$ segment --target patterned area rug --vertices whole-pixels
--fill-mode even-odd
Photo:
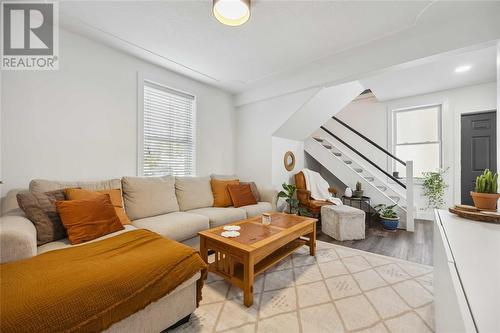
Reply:
[[[242,303],[242,291],[210,273],[203,291],[203,300],[200,307],[194,312],[189,323],[177,328],[173,332],[284,332],[288,333],[299,332],[361,332],[422,333],[434,331],[433,287],[432,287],[433,271],[432,267],[327,243],[318,241],[316,257],[309,256],[307,247],[300,248],[297,252],[263,274],[257,277],[254,287],[254,305],[248,309]]]

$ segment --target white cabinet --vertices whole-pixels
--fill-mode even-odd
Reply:
[[[443,210],[435,211],[434,240],[434,287],[436,332],[443,333],[477,332],[484,333],[500,333],[500,225],[490,224],[463,219]]]

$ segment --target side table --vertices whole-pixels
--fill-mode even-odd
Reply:
[[[371,216],[372,212],[371,201],[370,197],[364,196],[360,198],[358,197],[350,197],[342,196],[341,198],[344,205],[347,205],[353,207],[358,208],[364,211],[365,211],[366,215],[365,219],[369,226],[371,227]]]

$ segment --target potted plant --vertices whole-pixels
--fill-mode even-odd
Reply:
[[[389,206],[388,206],[384,204],[379,204],[374,207],[380,218],[383,225],[384,229],[391,230],[396,230],[399,224],[399,222],[400,218],[399,218],[393,208],[397,205],[396,204]]]
[[[358,198],[362,198],[363,196],[362,184],[358,181],[356,184],[356,190],[354,192],[354,197]]]
[[[299,202],[295,197],[296,187],[295,185],[283,183],[282,185],[283,189],[283,190],[278,193],[278,198],[285,198],[288,208],[288,214],[296,214],[298,210]]]
[[[423,187],[424,191],[423,195],[427,197],[428,201],[427,208],[441,208],[445,205],[444,198],[444,191],[447,186],[444,181],[443,177],[447,170],[439,169],[441,170],[429,172],[423,172]]]
[[[477,177],[476,180],[475,192],[471,191],[470,193],[474,202],[475,207],[480,210],[489,210],[496,211],[497,201],[500,196],[497,191],[498,187],[498,173],[493,174],[488,168],[483,173],[483,174]]]

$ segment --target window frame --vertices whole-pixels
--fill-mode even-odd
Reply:
[[[392,133],[392,153],[396,156],[396,152],[397,146],[405,146],[425,144],[438,144],[439,150],[439,163],[438,167],[441,168],[443,167],[443,152],[442,145],[443,147],[442,130],[443,107],[443,103],[435,103],[431,104],[428,104],[408,107],[392,109],[391,111]],[[438,129],[437,137],[437,141],[419,141],[408,143],[397,144],[397,117],[398,113],[415,111],[436,107],[438,108],[437,131]],[[394,159],[391,165],[393,171],[397,170],[396,165],[397,162]],[[415,176],[414,179],[422,179],[422,177]]]
[[[137,72],[137,130],[137,148],[136,153],[137,159],[136,172],[136,176],[149,177],[144,175],[144,93],[145,83],[147,82],[181,94],[189,95],[193,97],[193,110],[192,130],[193,150],[194,148],[193,157],[192,174],[187,176],[196,176],[198,172],[197,166],[198,154],[198,146],[197,109],[197,97],[194,93],[176,88],[174,88],[169,85],[162,82],[154,77],[154,75],[145,75],[139,72]]]

